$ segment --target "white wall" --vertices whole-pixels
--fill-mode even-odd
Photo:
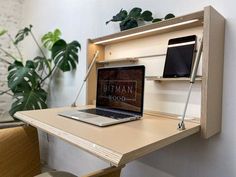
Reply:
[[[236,101],[236,81],[234,77],[236,66],[235,54],[236,34],[236,21],[235,2],[232,0],[221,1],[217,0],[193,0],[189,1],[179,0],[168,0],[164,1],[154,0],[133,0],[129,1],[121,0],[115,0],[111,1],[105,0],[88,0],[84,1],[80,0],[63,0],[59,1],[53,0],[48,1],[44,0],[26,0],[24,12],[25,12],[24,24],[33,24],[36,35],[39,36],[48,31],[58,27],[63,31],[63,37],[69,40],[75,39],[79,40],[82,44],[83,49],[80,55],[80,63],[77,72],[73,74],[68,73],[60,75],[53,83],[51,89],[53,91],[50,101],[51,106],[60,106],[69,105],[73,100],[77,86],[80,84],[85,73],[85,53],[86,39],[100,36],[118,31],[118,24],[105,25],[105,21],[109,19],[122,8],[129,9],[136,6],[153,11],[156,16],[163,16],[169,12],[174,12],[177,16],[195,11],[200,10],[205,6],[210,4],[226,17],[225,51],[223,107],[223,116],[222,133],[208,140],[199,139],[199,135],[195,135],[186,139],[171,145],[128,164],[123,171],[122,176],[127,177],[232,177],[236,176],[236,131],[235,127],[236,123],[236,111],[235,107]],[[48,162],[51,167],[64,170],[70,171],[78,175],[80,175],[92,170],[107,166],[107,164],[96,158],[80,150],[75,147],[50,136],[48,145],[44,134],[42,134],[41,139],[43,150],[42,158]],[[36,52],[30,47],[25,50],[32,56]],[[84,93],[80,98],[80,103],[84,103]]]

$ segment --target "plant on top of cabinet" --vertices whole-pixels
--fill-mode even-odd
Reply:
[[[119,22],[120,20],[120,27],[121,31],[137,27],[140,22],[147,21],[149,22],[153,20],[152,13],[152,12],[147,10],[143,12],[142,13],[142,9],[140,8],[134,7],[129,13],[125,10],[121,9],[119,13],[114,16],[113,17],[112,19],[106,22],[106,24],[107,24],[112,21],[113,22]]]
[[[164,18],[156,18],[152,20],[152,23],[161,22],[159,21],[167,20],[173,18],[175,18],[175,15],[171,13],[167,14]]]
[[[106,25],[111,22],[120,22],[120,30],[122,31],[134,28],[139,26],[144,22],[151,22],[153,23],[172,18],[176,17],[175,16],[175,15],[171,13],[167,14],[164,18],[156,18],[154,19],[152,15],[152,12],[148,10],[142,12],[142,9],[137,7],[134,7],[129,13],[125,10],[121,9],[119,13],[118,13],[114,16],[110,20],[106,22]]]

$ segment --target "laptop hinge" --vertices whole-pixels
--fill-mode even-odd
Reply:
[[[125,114],[137,117],[141,117],[141,115],[133,113],[131,113],[127,111],[123,111],[111,109],[109,109],[99,107],[94,108],[100,110],[104,111],[108,111],[112,112],[117,113]]]

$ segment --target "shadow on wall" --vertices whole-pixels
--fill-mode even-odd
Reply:
[[[147,155],[140,159],[127,165],[126,169],[124,171],[126,175],[130,176],[140,177],[144,175],[146,170],[139,170],[146,167],[148,171],[148,177],[158,177],[206,177],[210,176],[221,177],[233,177],[235,170],[229,168],[232,168],[232,162],[228,161],[223,161],[223,159],[232,159],[230,153],[227,153],[227,146],[222,147],[222,141],[224,141],[222,134],[217,135],[207,140],[200,138],[200,134],[197,134],[185,139],[170,145],[152,153]],[[220,167],[218,161],[222,161],[221,165]],[[228,171],[231,174],[227,174]],[[191,174],[188,173],[191,172]]]
[[[76,83],[76,70],[73,70],[69,72],[66,72],[64,73],[59,70],[56,70],[51,80],[49,81],[48,86],[48,103],[49,107],[57,107],[68,106],[72,104],[74,100],[74,98],[77,92],[78,87],[74,87],[78,84],[74,84]]]

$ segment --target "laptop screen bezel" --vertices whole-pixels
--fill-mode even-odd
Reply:
[[[145,66],[143,65],[137,65],[135,66],[130,66],[108,67],[102,67],[97,69],[97,78],[96,82],[97,80],[96,95],[96,107],[102,109],[107,109],[116,111],[120,111],[121,112],[130,114],[139,116],[143,116],[144,99],[144,93],[145,77]],[[143,76],[142,77],[142,89],[141,104],[142,102],[141,107],[141,111],[139,112],[135,111],[131,111],[117,108],[109,108],[101,106],[98,105],[98,80],[99,74],[98,74],[100,70],[104,70],[119,69],[124,69],[127,68],[134,69],[132,68],[142,69]]]

